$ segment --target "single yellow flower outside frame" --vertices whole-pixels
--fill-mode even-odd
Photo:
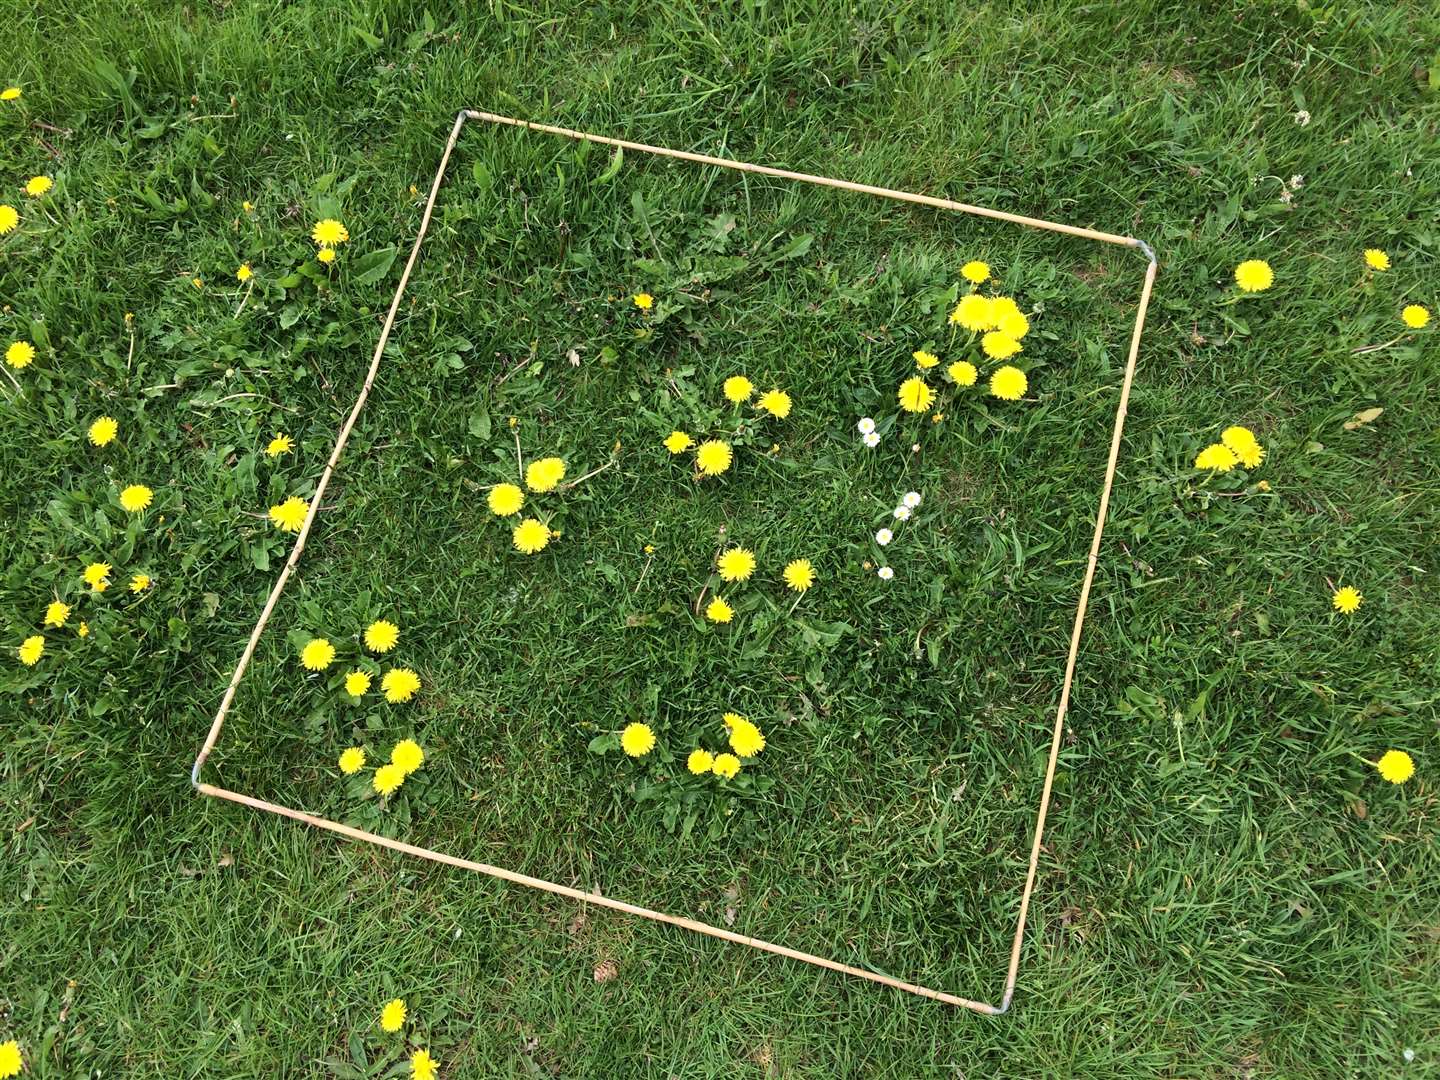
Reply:
[[[272,589],[231,678],[192,771],[192,782],[199,793],[289,818],[357,840],[610,909],[672,925],[985,1014],[998,1015],[1007,1012],[1013,1000],[1026,925],[1088,601],[1097,565],[1142,333],[1158,265],[1152,248],[1135,238],[1020,215],[931,196],[638,143],[467,109],[457,115],[435,174],[418,231],[381,330],[362,388],[339,432],[291,552]],[[371,390],[406,287],[417,260],[454,147],[467,120],[503,125],[637,152],[838,189],[987,218],[1140,250],[1148,261],[1136,313],[1096,515],[1094,532],[1078,599],[1040,800],[1035,817],[1029,863],[1021,897],[1003,995],[998,1005],[959,996],[704,923],[385,837],[200,781],[200,772],[216,743],[240,683],[277,602],[300,557],[338,460]]]

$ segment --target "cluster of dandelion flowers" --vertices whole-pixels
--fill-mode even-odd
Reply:
[[[1264,291],[1270,288],[1274,280],[1273,270],[1266,261],[1257,259],[1242,261],[1234,270],[1234,279],[1241,292],[1252,293]]]
[[[525,481],[530,490],[539,493],[552,491],[566,475],[566,466],[564,461],[557,457],[548,457],[532,462],[526,469]]]
[[[381,688],[387,702],[394,704],[409,702],[421,686],[421,681],[416,672],[407,668],[397,668],[389,671],[382,677]]]
[[[996,398],[1007,401],[1019,401],[1028,390],[1028,380],[1024,372],[1013,366],[1006,365],[999,368],[991,376],[989,382],[990,393]]]
[[[532,517],[524,519],[513,527],[512,534],[512,544],[520,553],[529,555],[538,553],[546,547],[552,538],[552,532],[544,522]]]
[[[734,404],[740,404],[748,401],[754,392],[754,385],[748,378],[742,375],[736,375],[726,379],[723,384],[722,391],[727,400]]]
[[[901,408],[908,412],[917,414],[926,411],[935,399],[934,392],[922,378],[915,376],[903,381],[897,391],[897,399]]]
[[[107,416],[101,416],[92,423],[87,430],[87,437],[89,442],[96,447],[104,447],[113,442],[118,433],[118,423],[114,418]]]
[[[311,237],[315,244],[322,249],[332,249],[348,241],[350,236],[346,227],[338,220],[331,218],[327,218],[315,223],[311,233]]]
[[[727,582],[738,582],[747,580],[753,573],[756,567],[756,558],[752,551],[742,547],[736,547],[725,550],[717,559],[717,568],[722,579]]]
[[[8,346],[4,355],[5,361],[12,369],[20,370],[28,366],[35,360],[36,350],[30,342],[22,340],[16,340]]]
[[[309,511],[309,503],[293,495],[284,502],[270,507],[268,515],[272,524],[283,532],[296,533],[300,530]]]
[[[629,756],[636,758],[641,757],[649,753],[655,745],[656,739],[654,732],[648,725],[640,722],[632,722],[622,730],[620,738],[621,749]]]
[[[803,593],[814,585],[816,578],[816,573],[810,560],[802,558],[791,561],[785,566],[782,573],[786,585],[792,590],[798,593]]]
[[[153,491],[145,485],[136,484],[128,486],[121,491],[119,497],[120,504],[126,512],[138,513],[149,507],[153,500]]]
[[[384,1032],[393,1034],[402,1028],[407,1018],[407,1008],[405,1002],[401,999],[397,998],[388,1002],[382,1009],[380,1019],[380,1026]]]
[[[98,593],[103,593],[110,584],[109,578],[112,568],[109,563],[89,563],[82,572],[82,579],[91,589]]]
[[[11,232],[18,226],[20,218],[17,210],[9,204],[0,204],[0,235],[5,235]]]
[[[350,747],[342,752],[338,760],[338,767],[344,775],[353,775],[357,773],[365,766],[366,756],[364,749],[359,747]]]
[[[1388,750],[1376,763],[1376,767],[1383,779],[1390,783],[1398,785],[1403,783],[1413,776],[1415,770],[1413,761],[1408,753],[1398,750]]]
[[[32,635],[24,640],[17,650],[17,657],[24,666],[33,666],[38,663],[44,653],[45,643],[44,637],[40,635]]]
[[[725,473],[730,467],[733,460],[733,452],[729,443],[719,440],[707,440],[698,447],[696,453],[696,463],[700,473],[706,476],[715,476]]]
[[[757,408],[765,411],[777,419],[783,419],[787,418],[792,408],[792,400],[789,394],[781,390],[773,389],[763,394],[756,403]]]
[[[17,1041],[12,1039],[0,1044],[0,1079],[9,1080],[20,1075],[24,1068],[23,1058]],[[15,96],[19,96],[17,91]],[[9,93],[8,89],[5,93]]]
[[[717,596],[710,601],[705,610],[705,615],[708,620],[717,624],[727,624],[731,622],[734,616],[734,608],[722,598]]]
[[[1356,588],[1352,586],[1344,586],[1334,591],[1332,595],[1332,606],[1338,612],[1345,615],[1353,614],[1361,605],[1364,599],[1363,594]]]
[[[664,447],[673,455],[679,455],[694,445],[693,438],[686,432],[679,430],[674,430],[663,442]]]
[[[398,626],[392,622],[383,619],[372,622],[366,629],[363,636],[364,643],[367,649],[380,654],[388,652],[394,648],[398,642],[400,631]]]
[[[1430,311],[1420,304],[1412,304],[1406,306],[1402,311],[1402,320],[1406,326],[1412,329],[1423,329],[1430,322]]]
[[[300,653],[300,661],[303,668],[310,671],[322,671],[328,668],[335,659],[336,651],[333,646],[326,638],[313,638],[302,649]]]

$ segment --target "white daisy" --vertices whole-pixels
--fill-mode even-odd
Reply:
[[[896,520],[905,521],[911,517],[912,512],[909,507],[902,505],[896,507],[893,512],[893,516]]]
[[[875,540],[878,545],[885,546],[889,544],[893,538],[893,532],[887,528],[881,528],[875,535]]]
[[[863,436],[864,445],[869,448],[874,448],[879,445],[880,437],[876,432],[871,432]]]
[[[918,507],[922,501],[922,497],[920,493],[914,491],[910,491],[905,494],[902,501],[904,506],[913,509]]]
[[[877,571],[878,576],[883,580],[889,581],[893,578],[894,572],[892,568],[888,566],[881,566]]]
[[[863,435],[869,435],[875,431],[876,427],[875,421],[869,417],[864,417],[859,420],[857,427],[858,431]]]

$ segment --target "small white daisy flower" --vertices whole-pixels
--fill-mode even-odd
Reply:
[[[857,427],[858,431],[863,435],[869,435],[875,431],[876,427],[875,421],[869,417],[864,417],[859,420]]]
[[[919,443],[912,443],[912,453],[919,453],[921,448]]]
[[[907,521],[911,516],[912,512],[910,508],[901,504],[895,508],[893,512],[893,516],[896,520],[903,521]]]
[[[894,572],[892,568],[888,566],[882,566],[877,570],[877,574],[882,580],[889,581],[894,577]]]
[[[878,545],[885,546],[889,544],[893,538],[893,532],[887,528],[880,528],[875,535],[875,540]]]
[[[902,502],[904,506],[913,509],[918,507],[922,501],[922,497],[920,493],[913,491],[905,493]]]
[[[863,440],[865,446],[872,449],[879,445],[880,439],[879,433],[871,432],[864,435]]]

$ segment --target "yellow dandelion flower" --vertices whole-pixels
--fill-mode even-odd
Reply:
[[[1402,312],[1402,319],[1406,326],[1415,329],[1424,328],[1430,320],[1430,312],[1423,305],[1413,304],[1405,307]]]
[[[151,587],[152,583],[152,579],[149,575],[142,573],[138,573],[133,575],[129,584],[130,591],[137,594],[142,592]]]
[[[332,248],[321,248],[316,254],[317,260],[323,264],[330,264],[334,262],[336,258],[336,251]]]
[[[991,268],[987,263],[977,260],[972,260],[963,265],[961,269],[961,274],[967,281],[977,285],[987,281],[991,275]]]
[[[93,422],[89,427],[87,433],[88,440],[93,446],[104,447],[114,440],[118,433],[118,422],[111,417],[103,416]]]
[[[635,307],[643,311],[648,311],[653,307],[654,301],[654,297],[650,294],[643,292],[632,295],[631,299]]]
[[[47,627],[59,628],[64,626],[72,611],[72,606],[57,600],[51,602],[47,607],[43,623]]]
[[[1007,365],[996,370],[991,376],[989,382],[989,390],[994,397],[1008,401],[1016,401],[1021,399],[1028,389],[1028,380],[1024,372],[1017,368]]]
[[[811,588],[816,579],[816,573],[810,560],[802,558],[791,561],[784,568],[782,573],[787,586],[794,591],[802,593]]]
[[[999,315],[997,319],[997,330],[1016,341],[1022,339],[1028,332],[1030,325],[1027,316],[1018,310],[1006,311]]]
[[[986,355],[992,359],[1001,360],[1007,359],[1022,351],[1022,346],[1016,339],[1000,330],[994,330],[985,333],[982,339],[982,348]]]
[[[566,466],[563,460],[557,457],[548,457],[532,462],[526,469],[526,484],[533,492],[548,492],[554,489],[566,474]]]
[[[26,195],[32,197],[41,197],[50,191],[54,185],[50,176],[38,175],[29,179],[24,187]]]
[[[972,332],[984,331],[993,327],[992,301],[974,292],[961,298],[949,316],[949,322]]]
[[[112,568],[110,564],[106,563],[96,562],[87,565],[82,574],[83,581],[96,592],[102,592],[109,586],[109,578]]]
[[[83,639],[89,636],[90,630],[89,632],[88,622],[82,621],[77,628],[77,636]]]
[[[728,582],[746,581],[754,572],[756,565],[755,555],[748,549],[741,547],[733,547],[723,552],[717,559],[717,567],[722,579]]]
[[[341,772],[346,775],[354,775],[364,766],[366,759],[365,749],[358,747],[350,747],[343,751],[338,760],[338,766]]]
[[[247,200],[242,200],[242,209],[245,213],[249,213],[253,212],[254,208],[253,204]]]
[[[1364,261],[1371,270],[1378,271],[1386,271],[1390,269],[1390,260],[1388,255],[1383,249],[1371,248],[1363,252]]]
[[[687,768],[690,773],[696,775],[704,775],[710,773],[714,764],[714,758],[711,753],[701,748],[691,751],[687,758]]]
[[[308,502],[293,496],[283,503],[269,507],[269,518],[273,525],[282,531],[294,533],[299,531],[310,509]]]
[[[553,534],[546,524],[534,518],[526,518],[513,527],[512,534],[512,543],[516,549],[525,554],[536,554],[547,546]]]
[[[26,666],[33,666],[39,661],[43,654],[45,646],[45,639],[39,635],[33,635],[26,638],[16,651],[20,662]]]
[[[22,1055],[17,1041],[12,1039],[0,1044],[0,1077],[9,1080],[20,1075],[24,1067]],[[12,87],[0,93],[0,99],[9,100],[19,96],[19,89]]]
[[[700,472],[707,476],[720,475],[730,468],[733,458],[733,451],[728,443],[718,440],[707,440],[698,447],[696,453],[696,463]]]
[[[0,204],[0,235],[6,235],[17,227],[20,219],[18,212],[14,207],[7,204]]]
[[[723,753],[715,756],[712,765],[712,772],[716,775],[728,780],[737,776],[741,768],[741,761],[736,755],[729,753]]]
[[[406,739],[396,743],[392,750],[390,763],[400,768],[407,776],[414,773],[423,765],[425,758],[424,752],[420,745],[412,739]]]
[[[1409,754],[1403,751],[1395,750],[1389,750],[1376,762],[1376,766],[1382,778],[1390,783],[1398,785],[1402,784],[1412,776],[1415,770],[1413,761]]]
[[[1224,430],[1221,435],[1220,442],[1233,451],[1238,452],[1241,448],[1256,444],[1258,440],[1252,431],[1244,426],[1232,425]]]
[[[202,277],[196,276],[192,278],[191,283],[194,288],[198,290],[203,289],[205,283]]]
[[[411,1056],[410,1061],[412,1080],[435,1080],[437,1073],[438,1066],[427,1050],[422,1048],[415,1051]]]
[[[939,358],[934,354],[924,350],[917,350],[912,353],[912,357],[920,370],[927,370],[936,366],[939,362]]]
[[[386,764],[378,767],[372,777],[372,788],[383,797],[387,797],[391,795],[401,787],[407,777],[404,771],[394,764]]]
[[[323,249],[333,248],[349,240],[349,233],[345,226],[337,220],[328,218],[316,223],[312,230],[311,237],[316,244]]]
[[[521,488],[514,484],[508,483],[500,483],[491,488],[487,497],[487,503],[491,512],[497,516],[510,516],[518,512],[524,505],[525,497]]]
[[[763,735],[755,724],[740,717],[729,729],[729,744],[739,758],[753,758],[765,749],[766,741]]]
[[[1363,594],[1356,588],[1349,586],[1344,586],[1334,591],[1332,598],[1332,605],[1335,610],[1346,615],[1353,614],[1361,605],[1364,599]]]
[[[353,670],[345,675],[344,689],[347,694],[353,697],[361,697],[369,690],[372,680],[369,674],[361,670]]]
[[[407,1009],[405,1002],[398,998],[390,1001],[383,1007],[380,1022],[383,1032],[392,1033],[399,1031],[406,1021]]]
[[[17,370],[23,369],[31,364],[35,358],[36,350],[29,341],[17,340],[9,345],[5,354],[5,361],[11,367]]]
[[[792,407],[792,400],[789,394],[777,389],[772,389],[761,396],[757,403],[757,407],[769,413],[776,418],[781,419],[788,417]]]
[[[312,671],[322,671],[328,668],[335,658],[336,653],[334,648],[330,642],[323,638],[312,638],[302,649],[300,653],[300,661],[303,668]]]
[[[1195,457],[1194,468],[1199,469],[1207,469],[1222,473],[1231,471],[1239,462],[1235,453],[1222,443],[1214,443],[1205,448]]]
[[[0,101],[11,101],[19,99],[22,95],[22,89],[17,86],[9,86],[0,92]]]
[[[242,263],[236,270],[235,275],[238,281],[243,283],[249,280],[253,277],[253,272],[251,266],[247,263]]]
[[[1274,275],[1270,265],[1262,259],[1242,261],[1234,270],[1234,278],[1237,285],[1243,292],[1260,292],[1270,288],[1273,283]]]
[[[410,701],[422,685],[418,676],[413,670],[406,668],[398,668],[386,672],[382,679],[381,687],[388,703],[404,703]]]
[[[1257,441],[1232,450],[1243,466],[1247,469],[1254,469],[1259,467],[1265,459],[1266,451]]]
[[[398,642],[400,631],[398,626],[392,622],[383,619],[372,622],[366,629],[364,633],[364,642],[367,648],[377,653],[384,653],[393,649]]]
[[[267,445],[264,452],[269,457],[273,458],[292,451],[293,443],[290,436],[277,432]]]
[[[753,383],[746,377],[742,375],[734,375],[725,380],[722,388],[725,397],[731,402],[737,404],[747,401],[754,392]]]
[[[731,622],[734,616],[734,608],[722,598],[716,597],[707,605],[704,616],[712,622],[719,624],[725,624]]]
[[[900,407],[909,413],[919,413],[927,411],[935,398],[933,391],[924,380],[917,376],[906,379],[898,388],[897,397]]]
[[[638,758],[650,752],[657,741],[653,731],[648,725],[638,722],[632,722],[623,729],[620,739],[622,749],[627,755]]]
[[[958,361],[948,365],[947,372],[949,376],[958,386],[967,387],[972,386],[976,383],[978,376],[978,370],[974,364],[967,361]]]
[[[673,455],[678,455],[694,445],[692,437],[684,431],[675,430],[664,440],[663,445]]]
[[[121,491],[119,498],[122,508],[128,512],[141,512],[150,506],[153,500],[153,491],[145,485],[129,485]]]

